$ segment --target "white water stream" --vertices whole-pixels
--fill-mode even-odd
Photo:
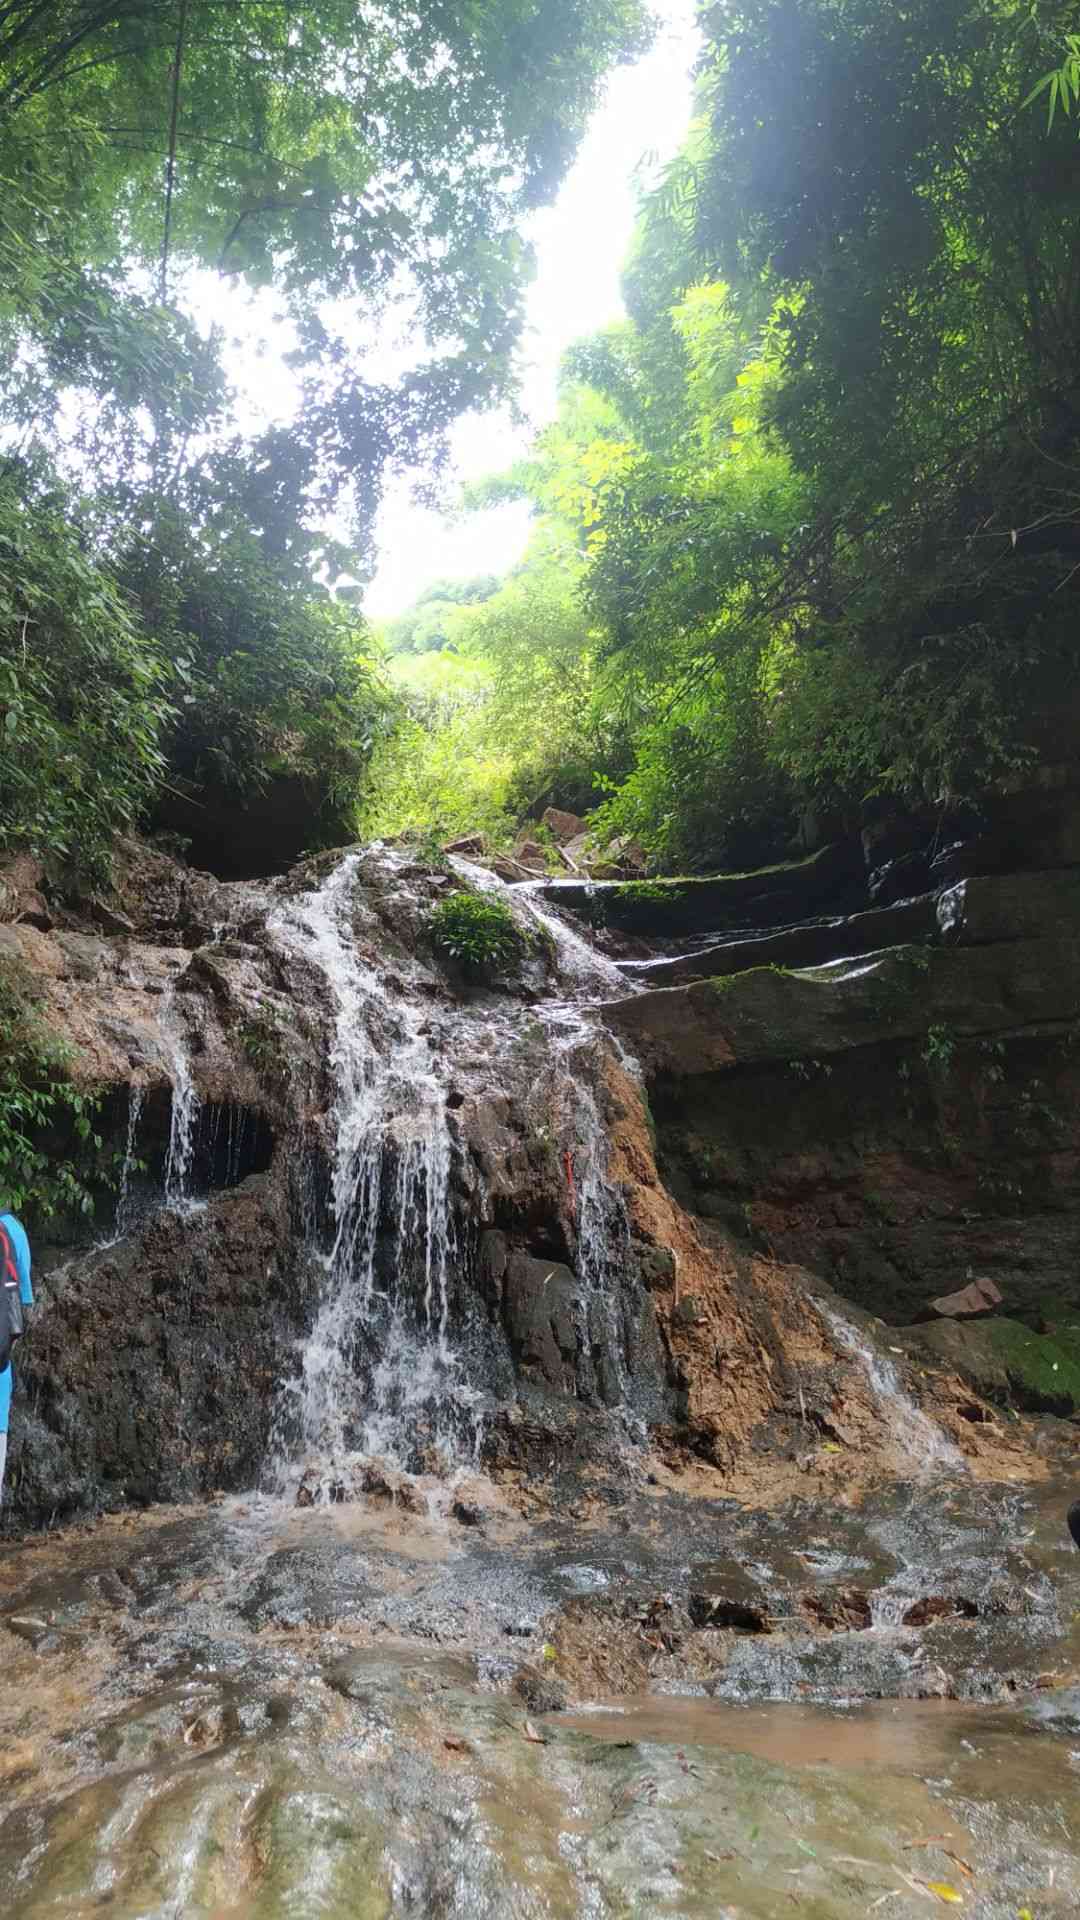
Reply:
[[[182,1213],[191,1205],[188,1190],[200,1110],[200,1102],[193,1076],[186,1030],[176,999],[175,991],[171,989],[163,1010],[162,1033],[168,1050],[172,1084],[170,1131],[165,1168],[164,1185],[165,1205]]]
[[[862,1338],[853,1326],[832,1310],[823,1306],[818,1308],[837,1339],[863,1370],[898,1453],[922,1475],[964,1471],[965,1462],[959,1450],[903,1390],[896,1369],[886,1357]]]
[[[135,1168],[138,1133],[145,1100],[145,1087],[132,1083],[129,1092],[129,1103],[125,1150],[119,1185],[113,1239],[118,1242],[133,1226],[132,1190],[132,1178]]]
[[[281,1425],[279,1479],[316,1485],[324,1499],[374,1457],[408,1473],[423,1470],[448,1475],[477,1463],[486,1394],[470,1375],[460,1329],[451,1325],[453,1138],[447,1110],[455,1070],[421,975],[410,993],[393,971],[364,956],[381,944],[381,932],[364,918],[362,869],[369,854],[348,854],[317,890],[285,901],[269,922],[274,937],[292,958],[318,970],[328,988],[333,1018],[329,1131],[331,1241],[318,1256],[326,1275],[315,1323],[301,1350],[301,1372]],[[550,1109],[556,1116],[578,1241],[577,1273],[582,1286],[581,1336],[591,1353],[598,1398],[621,1405],[627,1388],[620,1306],[629,1236],[623,1200],[607,1179],[608,1140],[592,1084],[602,1037],[587,1008],[626,986],[616,969],[555,917],[483,870],[455,861],[463,881],[503,893],[525,930],[545,929],[565,998],[536,1008],[549,1037]],[[455,1047],[469,1046],[465,1013],[454,1020]],[[479,1040],[490,1017],[481,1009],[472,1030]],[[387,853],[380,883],[392,877],[396,856]]]
[[[417,1462],[447,1471],[475,1452],[479,1436],[477,1399],[468,1386],[450,1335],[448,1285],[451,1239],[451,1146],[444,1087],[426,1030],[424,1010],[390,989],[360,955],[351,913],[361,856],[348,855],[317,891],[290,901],[276,913],[270,926],[285,948],[322,972],[330,993],[335,1024],[331,1058],[334,1088],[330,1125],[332,1244],[322,1258],[326,1276],[322,1304],[303,1351],[296,1406],[300,1472],[314,1471],[324,1491],[372,1455],[407,1469]],[[391,1272],[377,1269],[380,1222],[394,1235]]]

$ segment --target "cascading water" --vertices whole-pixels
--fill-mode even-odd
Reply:
[[[185,1027],[180,1017],[174,994],[170,994],[169,1002],[164,1012],[162,1031],[169,1050],[172,1085],[169,1139],[165,1166],[164,1189],[166,1206],[182,1213],[191,1205],[188,1193],[200,1108],[200,1102],[193,1077]]]
[[[135,1170],[137,1138],[145,1099],[145,1087],[133,1083],[130,1089],[125,1151],[118,1192],[113,1239],[120,1240],[133,1226],[132,1177]]]
[[[830,1309],[822,1307],[820,1311],[836,1338],[861,1366],[885,1420],[898,1453],[923,1475],[964,1470],[963,1456],[932,1420],[915,1405],[904,1391],[895,1368],[889,1360],[860,1337],[855,1328]]]
[[[322,1259],[326,1276],[322,1304],[302,1355],[302,1369],[291,1410],[291,1450],[323,1494],[346,1479],[359,1461],[376,1455],[406,1470],[431,1465],[446,1471],[475,1457],[479,1436],[478,1396],[470,1389],[450,1337],[448,1284],[452,1242],[450,1197],[451,1145],[443,1086],[421,1009],[388,988],[358,953],[351,915],[361,856],[347,855],[318,891],[288,902],[273,918],[273,932],[288,952],[319,969],[329,989],[333,1011],[331,1183],[332,1243]]]
[[[552,951],[561,997],[537,1008],[547,1032],[552,1066],[551,1109],[560,1116],[564,1164],[573,1189],[572,1206],[576,1236],[576,1271],[583,1290],[581,1335],[592,1364],[594,1392],[610,1406],[622,1408],[635,1431],[641,1425],[629,1417],[630,1385],[622,1312],[626,1302],[630,1231],[623,1197],[608,1176],[610,1141],[595,1091],[605,1049],[615,1053],[623,1070],[638,1080],[639,1065],[619,1042],[602,1028],[597,1014],[605,1001],[634,991],[617,965],[598,952],[559,915],[545,908],[532,883],[508,888],[487,869],[455,858],[453,868],[477,890],[500,893],[525,931],[539,929]]]

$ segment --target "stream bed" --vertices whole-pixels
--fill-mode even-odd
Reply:
[[[119,1920],[437,1917],[743,1916],[745,1920],[828,1920],[952,1909],[986,1920],[1080,1912],[1080,1563],[1060,1525],[1067,1487],[889,1486],[846,1504],[791,1501],[769,1511],[652,1486],[588,1486],[550,1508],[476,1480],[348,1505],[296,1509],[268,1495],[127,1515],[9,1545],[1,1571],[0,1903],[10,1920],[109,1914]]]

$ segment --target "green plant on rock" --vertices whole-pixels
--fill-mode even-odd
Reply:
[[[429,916],[428,929],[433,943],[470,973],[488,977],[505,970],[523,952],[524,940],[508,906],[500,899],[464,891],[456,891],[437,904]]]
[[[949,1073],[957,1044],[957,1035],[947,1026],[940,1023],[929,1028],[922,1056],[928,1068],[944,1077]]]
[[[46,1028],[37,1010],[38,995],[30,974],[17,962],[0,959],[0,1205],[36,1217],[93,1213],[94,1195],[86,1174],[103,1150],[103,1139],[94,1126],[100,1099],[65,1078],[71,1054]],[[46,1147],[47,1138],[52,1129],[73,1136],[75,1156],[60,1157]]]
[[[283,1069],[283,1034],[277,1015],[272,1011],[265,1011],[245,1022],[238,1030],[239,1044],[252,1065],[261,1073],[278,1074]]]

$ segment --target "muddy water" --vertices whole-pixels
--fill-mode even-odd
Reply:
[[[425,1512],[373,1505],[296,1511],[270,1499],[132,1516],[7,1549],[0,1570],[0,1909],[13,1920],[175,1920],[390,1920],[393,1915],[470,1920],[606,1920],[606,1916],[824,1920],[954,1909],[983,1920],[1080,1914],[1080,1691],[1068,1684],[1079,1663],[1080,1562],[1059,1539],[1063,1489],[1030,1501],[1013,1489],[890,1489],[841,1516],[804,1506],[769,1512],[644,1493],[582,1499],[578,1511],[525,1520],[512,1502],[481,1483],[466,1489],[466,1525],[433,1499]],[[924,1624],[861,1625],[881,1589],[903,1594]],[[715,1625],[738,1584],[741,1625]],[[844,1708],[806,1704],[832,1690]]]

